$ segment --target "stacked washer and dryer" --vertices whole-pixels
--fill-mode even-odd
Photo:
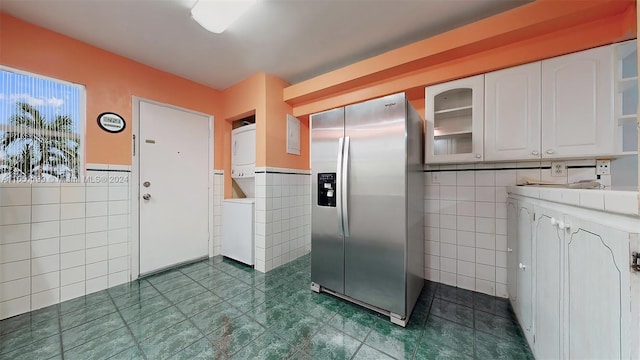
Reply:
[[[232,178],[244,193],[247,198],[233,198],[224,200],[222,206],[222,255],[248,265],[254,265],[254,231],[255,175],[256,135],[255,124],[240,127],[232,130],[232,159],[231,174]]]

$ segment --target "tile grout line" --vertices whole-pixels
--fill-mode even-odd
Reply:
[[[471,311],[472,311],[472,332],[473,336],[472,338],[473,344],[472,342],[473,350],[473,358],[477,360],[477,354],[476,327],[476,315],[475,302],[475,298],[473,304],[472,302],[473,307]]]
[[[242,316],[246,316],[250,319],[254,321],[259,325],[265,329],[265,331],[232,354],[236,355],[253,343],[259,338],[265,335],[272,328],[263,325],[249,314],[249,311],[253,310],[255,307],[253,307],[242,313]],[[260,292],[265,294],[265,304],[266,302],[266,292],[262,291],[255,286],[255,281],[251,284],[247,284],[241,279],[229,272],[225,271],[219,267],[217,267],[213,263],[212,267],[230,276],[241,283],[250,286],[250,289],[245,292],[253,290]],[[284,339],[276,333],[272,335],[274,335],[282,340],[287,344],[290,343]],[[222,299],[227,302],[232,306],[236,308],[231,302],[223,298]],[[231,299],[233,299],[239,296],[244,292],[238,294]],[[255,306],[259,306],[264,303],[262,303]],[[254,272],[256,271],[254,267]]]
[[[107,294],[109,297],[110,301],[111,301],[124,325],[127,329],[129,333],[141,354],[142,354],[143,359],[147,360],[146,354],[145,353],[141,347],[137,339],[134,335],[127,322],[126,322],[114,300],[112,295],[107,290]],[[122,353],[123,352],[127,350],[125,348],[124,350],[118,353],[111,356],[112,357]]]
[[[477,312],[485,314],[488,316],[514,321],[512,319],[499,315],[504,313],[498,311],[498,307],[494,308],[494,312],[490,312],[490,308],[488,308],[484,305],[492,305],[490,304],[486,304],[482,301],[478,303],[478,300],[485,300],[482,298],[477,298],[472,295],[478,294],[482,294],[472,291],[468,292],[472,294],[471,301],[472,299],[471,305],[462,304],[455,301],[450,301],[450,298],[442,298],[442,294],[441,290],[448,288],[446,285],[438,283],[434,283],[436,286],[433,295],[427,296],[428,301],[430,301],[426,310],[427,312],[424,320],[422,323],[422,328],[411,358],[415,358],[418,354],[420,344],[425,335],[426,328],[425,327],[432,315],[438,318],[438,316],[431,313],[436,299],[448,302],[456,306],[460,306],[471,310],[473,315],[472,327],[473,339],[473,356],[477,358],[477,347],[476,334],[478,333],[487,334],[484,332],[479,332],[475,330],[476,321],[475,316]],[[221,303],[226,303],[237,309],[237,307],[231,302],[235,299],[237,300],[244,293],[248,293],[249,290],[264,293],[267,298],[267,292],[271,294],[274,290],[279,291],[278,288],[285,286],[286,281],[272,289],[263,291],[255,286],[255,281],[252,281],[248,288],[250,289],[239,293],[228,299],[221,297]],[[267,329],[254,338],[248,343],[238,349],[234,352],[234,356],[243,351],[252,344],[259,338],[267,335],[265,334],[271,334],[277,338],[284,341],[284,343],[289,344],[289,342],[276,333],[269,333],[270,327],[263,325],[260,322],[256,321],[262,329]],[[226,268],[213,265],[209,263],[206,263],[207,267],[203,267],[203,270],[213,268],[229,276],[238,282],[246,284],[241,278],[245,280],[245,276],[238,277],[234,274],[243,275],[243,273],[235,272],[233,268]],[[332,328],[345,335],[351,337],[351,335],[345,333],[335,328],[334,329],[330,323],[331,319],[335,318],[341,311],[335,311],[325,322],[324,319],[320,319],[321,325],[313,335],[314,336],[324,327],[328,325]],[[279,277],[288,278],[292,276],[296,277],[303,272],[309,272],[306,268],[301,269],[296,267],[295,271],[284,274],[275,274]],[[370,328],[366,335],[357,348],[351,358],[355,357],[365,344],[367,340],[371,335],[374,329]],[[202,286],[210,293],[217,296],[219,296],[209,289],[203,286],[199,281],[194,279],[184,271],[175,269],[180,273],[184,275],[196,284]],[[167,300],[171,306],[176,306],[176,302],[172,301],[162,292],[158,290],[156,286],[148,282],[151,287],[160,295],[163,295],[163,298]],[[254,321],[256,320],[248,313],[253,309],[261,305],[259,305],[253,306],[246,311],[239,311],[245,316],[246,316]],[[58,324],[59,330],[61,330],[61,324],[62,310],[60,307],[56,309],[58,317]],[[115,298],[112,294],[108,292],[108,298],[114,306],[115,304]],[[291,351],[302,351],[302,353],[307,354],[302,348],[296,348],[294,344]],[[304,310],[300,312],[306,317],[316,318]],[[115,311],[118,311],[120,318],[124,321],[122,314],[116,305]],[[138,347],[138,350],[142,351],[139,343],[134,336],[134,341]],[[456,322],[443,317],[442,319],[453,324],[456,324]],[[130,334],[132,335],[132,331],[128,326],[126,322],[123,323],[128,329]],[[186,345],[188,346],[173,355],[178,354],[193,344],[194,343]],[[190,320],[180,309],[177,310],[186,318]],[[464,300],[457,295],[453,298],[460,300]],[[495,301],[495,296],[485,295],[491,298]],[[200,294],[197,294],[188,298],[190,299]],[[217,349],[216,345],[212,345],[213,349]],[[296,284],[295,288],[298,288],[300,284]],[[122,350],[121,352],[112,356],[115,356],[123,352]],[[146,355],[142,352],[143,355],[146,359]],[[260,286],[265,283],[260,282]],[[476,308],[476,304],[481,307]],[[525,350],[530,352],[530,348]],[[192,322],[189,322],[193,325],[196,325]],[[61,347],[63,345],[61,339]],[[62,330],[59,334],[62,335]],[[455,291],[454,295],[458,293]],[[199,338],[196,342],[201,340]],[[279,297],[275,296],[274,299]],[[457,290],[459,289],[453,288],[451,288]],[[436,294],[440,294],[437,297]],[[500,340],[503,337],[499,337]],[[382,353],[386,353],[383,350]],[[302,291],[301,289],[297,291]],[[484,309],[489,309],[486,311]],[[198,330],[200,329],[196,326]]]
[[[423,337],[426,330],[426,325],[428,320],[431,315],[431,309],[433,305],[435,295],[435,291],[434,293],[430,298],[430,302],[427,310],[427,314],[425,319],[422,325],[421,324],[422,330],[417,340],[411,359],[415,359],[416,356],[418,352],[419,347]],[[437,291],[437,286],[436,289]]]
[[[100,305],[106,303],[107,301],[111,301],[111,303],[114,307],[115,311],[105,314],[100,315],[94,319],[89,320],[73,326],[63,331],[61,330],[61,335],[65,332],[85,325],[88,323],[110,316],[114,313],[119,312],[117,307],[113,301],[111,297],[107,299],[92,305],[91,307]],[[87,340],[81,343],[75,345],[67,350],[72,350],[88,343],[97,339],[101,336],[107,335],[119,330],[125,326],[117,328],[100,335],[100,336]],[[86,304],[84,307],[71,311],[64,313],[67,315],[78,313],[87,309]],[[86,298],[87,295],[83,296],[75,299]],[[65,314],[61,313],[60,318]],[[107,295],[110,296],[110,295],[107,291]]]
[[[170,299],[162,292],[155,287],[155,285],[150,282],[148,283],[162,296],[170,303],[172,307],[175,307],[177,311],[181,313],[186,319],[203,337],[197,339],[192,343],[191,343],[177,352],[170,355],[172,356],[177,355],[200,340],[204,339],[210,343],[213,348],[217,349],[217,347],[214,343],[209,340],[208,335],[195,324],[192,319],[185,314],[181,309],[177,307],[175,303]],[[204,287],[209,292],[219,297],[219,296],[209,289],[190,277],[180,270],[176,269],[178,271],[183,275],[187,276],[191,280],[199,285]],[[163,332],[178,324],[173,324],[174,325],[160,331]],[[226,302],[224,298],[220,297],[224,302]],[[202,312],[198,313],[199,314],[207,310],[203,310]],[[177,323],[182,323],[184,320]],[[197,294],[193,297],[198,296]]]
[[[246,316],[257,323],[265,329],[265,331],[235,352],[234,355],[236,355],[245,349],[256,341],[263,336],[265,336],[268,332],[274,325],[268,327],[263,325],[252,316],[248,314],[252,310],[266,302],[266,292],[261,290],[256,287],[255,283],[248,286],[252,287],[247,291],[254,290],[265,294],[265,302],[259,304],[243,313]],[[292,344],[275,332],[271,334],[276,337],[288,345]],[[217,269],[222,271],[233,277],[243,283],[245,282],[229,273],[226,272],[222,269]],[[295,350],[300,350],[294,346],[292,346],[293,352],[292,356],[296,354]],[[239,293],[238,295],[234,297],[234,298],[240,295]],[[254,272],[256,271],[254,267]]]
[[[365,343],[367,339],[373,330],[371,327],[369,330],[354,353],[350,358],[351,360],[355,359],[355,358],[362,347],[365,346]],[[335,315],[334,316],[335,318]]]
[[[62,360],[64,360],[64,350],[63,337],[63,333],[61,323],[61,315],[62,317],[61,310],[59,304],[55,304],[56,308],[57,318],[58,323],[59,339],[60,355]]]

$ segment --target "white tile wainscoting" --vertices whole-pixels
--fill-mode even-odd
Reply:
[[[131,221],[130,183],[131,167],[118,165],[88,164],[84,183],[0,183],[0,320],[9,317],[128,282],[131,278],[132,241],[130,237]],[[215,169],[212,173],[212,188],[209,195],[211,201],[213,232],[210,255],[219,255],[221,240],[221,211],[224,194],[224,171]]]
[[[310,252],[311,245],[310,171],[290,169],[263,167],[257,167],[255,171],[256,190],[255,217],[255,267],[257,271],[266,272],[291,261]]]
[[[507,297],[507,260],[506,213],[507,187],[522,183],[525,179],[550,181],[561,184],[589,179],[596,179],[595,168],[595,160],[567,161],[566,176],[551,177],[551,162],[530,162],[425,166],[425,279],[501,297]]]
[[[130,281],[130,266],[131,240],[129,236],[130,228],[130,166],[88,164],[85,183],[0,183],[0,320],[9,317]]]

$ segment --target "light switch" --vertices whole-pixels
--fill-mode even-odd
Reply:
[[[300,155],[300,124],[299,120],[295,117],[287,113],[287,153],[296,155]]]

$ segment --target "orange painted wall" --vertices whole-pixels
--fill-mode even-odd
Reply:
[[[286,153],[286,146],[287,124],[286,118],[287,114],[292,114],[292,107],[283,101],[283,89],[289,84],[284,81],[276,77],[268,75],[266,78],[266,112],[267,133],[265,138],[266,158],[265,164],[270,167],[274,167],[298,169],[309,169],[309,126],[308,119],[304,118],[300,118],[300,155],[294,155]]]
[[[412,98],[408,96],[409,101],[417,112],[423,121],[425,120],[426,114],[425,110],[426,108],[426,103],[425,98],[423,95],[421,98],[417,98],[413,99]]]
[[[225,198],[232,198],[231,163],[231,139],[232,121],[234,121],[254,114],[256,119],[256,166],[264,166],[264,152],[260,150],[264,148],[264,137],[266,132],[264,128],[264,93],[265,73],[257,73],[228,88],[223,91],[223,100],[224,104],[222,120],[223,126],[222,137],[221,142],[224,149],[223,169],[225,173],[224,194]]]
[[[435,64],[445,62],[480,51],[500,46],[512,42],[573,26],[620,13],[633,6],[635,0],[582,0],[578,1],[556,0],[539,0],[473,23],[358,62],[293,85],[285,89],[285,100],[293,104],[297,104],[337,92],[413,71]]]
[[[86,89],[86,163],[131,165],[131,147],[132,95],[209,114],[214,116],[215,150],[214,168],[222,167],[224,156],[223,142],[217,140],[224,131],[224,124],[221,120],[222,108],[222,96],[220,92],[208,87],[150,67],[62,35],[25,22],[5,14],[0,14],[0,64],[26,71],[85,85]],[[106,111],[116,112],[124,117],[128,125],[123,133],[113,134],[105,132],[98,127],[96,120],[97,115]]]
[[[372,58],[291,86],[285,89],[285,98],[290,99],[295,117],[403,91],[411,92],[410,98],[424,91],[425,86],[547,58],[636,37],[636,11],[632,2],[626,1],[613,2],[604,0],[600,3],[611,4],[609,11],[594,19],[592,12],[588,21],[557,29],[553,27],[544,31],[540,30],[545,24],[530,24],[530,34],[522,31],[500,37],[490,25],[506,27],[504,23],[512,14],[501,14],[433,38],[420,41],[417,49],[414,44],[405,47],[414,59],[420,59],[421,53],[426,57],[419,61],[413,60],[405,66],[398,65],[398,59],[386,56],[394,51]],[[449,33],[463,39],[474,37],[482,39],[496,37],[504,42],[479,41],[475,46],[465,43],[465,50],[451,50],[451,44],[442,42],[442,37],[454,42]],[[599,4],[598,0],[581,2],[563,2],[579,9],[582,4]],[[524,9],[536,10],[540,8],[527,5],[517,11],[520,17],[526,18],[528,14]],[[450,50],[433,55],[433,50],[427,46],[431,41],[434,48],[445,48]],[[550,0],[540,0],[536,3],[552,3],[562,7],[562,2]],[[319,87],[324,84],[330,87],[334,91],[328,92]],[[351,81],[340,80],[335,77],[340,74]],[[586,13],[574,10],[578,16]],[[480,36],[475,32],[484,32],[486,36]],[[611,9],[619,11],[611,15]],[[418,63],[423,66],[416,69]],[[379,64],[386,61],[388,65]],[[535,12],[528,15],[533,17]]]
[[[276,167],[296,169],[309,169],[309,151],[308,120],[301,119],[301,156],[286,154],[286,113],[292,113],[292,107],[283,101],[283,88],[290,85],[279,78],[263,73],[257,73],[224,90],[223,95],[224,108],[223,113],[223,126],[221,143],[224,149],[231,149],[231,137],[232,121],[254,114],[256,122],[256,167]],[[231,156],[230,151],[225,151],[223,161],[225,173],[225,198],[232,197],[231,176]]]

